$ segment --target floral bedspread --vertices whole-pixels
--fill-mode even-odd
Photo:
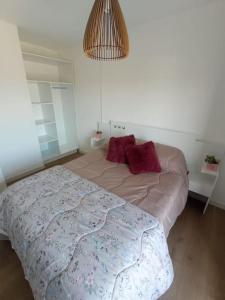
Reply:
[[[108,192],[95,184],[80,177],[60,165],[23,180],[11,186],[0,195],[0,231],[8,236],[14,248],[22,263],[26,277],[30,284],[36,300],[65,300],[69,299],[84,300],[106,300],[110,299],[119,300],[158,299],[170,286],[173,279],[173,270],[162,225],[152,216],[115,195]]]

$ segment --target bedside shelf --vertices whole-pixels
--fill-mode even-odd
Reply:
[[[198,172],[198,170],[194,170],[190,171],[189,178],[189,191],[198,194],[207,198],[207,200],[203,213],[205,213],[207,208],[209,204],[215,188],[219,177],[219,167],[217,171],[212,171],[207,168],[207,164],[204,162],[201,168],[200,167]]]
[[[219,167],[218,165],[218,169],[217,171],[209,170],[207,167],[207,163],[204,162],[203,167],[202,165],[201,173],[213,176],[215,176],[215,177],[219,175]]]
[[[207,198],[211,196],[212,192],[214,186],[215,178],[206,174],[200,172],[198,173],[190,173],[189,178],[189,190],[193,192],[201,195],[207,197]]]
[[[92,137],[91,140],[91,148],[94,149],[99,149],[103,147],[106,141],[107,140],[103,137],[100,139],[96,139],[96,137]]]
[[[44,162],[49,161],[62,156],[73,151],[77,150],[76,114],[74,91],[74,67],[73,62],[62,57],[52,56],[48,56],[48,51],[45,53],[33,53],[23,49],[22,51],[26,72],[31,105],[33,114],[33,123],[35,124],[36,138],[39,143],[41,155]],[[39,51],[46,51],[41,49],[36,49]],[[26,44],[21,46],[27,48]]]

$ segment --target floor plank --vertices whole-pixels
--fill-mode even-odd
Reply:
[[[202,207],[197,200],[189,199],[187,206],[182,214],[178,219],[169,236],[168,241],[170,252],[174,267],[175,277],[172,287],[160,300],[225,300],[225,211],[209,205],[206,215],[202,216]],[[28,283],[24,278],[23,270],[17,256],[10,246],[10,242],[6,241],[0,241],[0,300],[34,300]]]

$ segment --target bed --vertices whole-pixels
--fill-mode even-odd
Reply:
[[[107,147],[92,151],[80,158],[66,164],[65,167],[85,178],[92,181],[122,198],[146,211],[156,217],[163,225],[166,236],[168,236],[170,230],[186,205],[188,189],[188,181],[186,161],[182,152],[176,148],[156,143],[156,148],[162,169],[162,173],[152,173],[136,175],[131,174],[126,164],[116,164],[106,160]],[[137,143],[143,143],[139,139]]]
[[[173,278],[173,269],[166,241],[169,232],[186,203],[188,189],[187,170],[185,160],[181,151],[172,147],[156,144],[162,170],[160,174],[150,174],[132,175],[126,165],[112,163],[106,160],[106,149],[96,150],[64,165],[55,167],[44,171],[18,182],[10,187],[0,195],[0,233],[7,235],[21,261],[26,278],[29,282],[36,300],[49,300],[76,299],[83,300],[112,299],[116,300],[125,299],[158,299],[171,285]]]

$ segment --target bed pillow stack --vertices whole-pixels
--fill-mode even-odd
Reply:
[[[158,156],[153,141],[138,145],[135,144],[135,139],[134,135],[129,135],[131,136],[127,136],[116,138],[114,137],[110,139],[108,151],[107,160],[118,163],[127,163],[132,174],[137,174],[153,172],[161,172],[161,168]]]

